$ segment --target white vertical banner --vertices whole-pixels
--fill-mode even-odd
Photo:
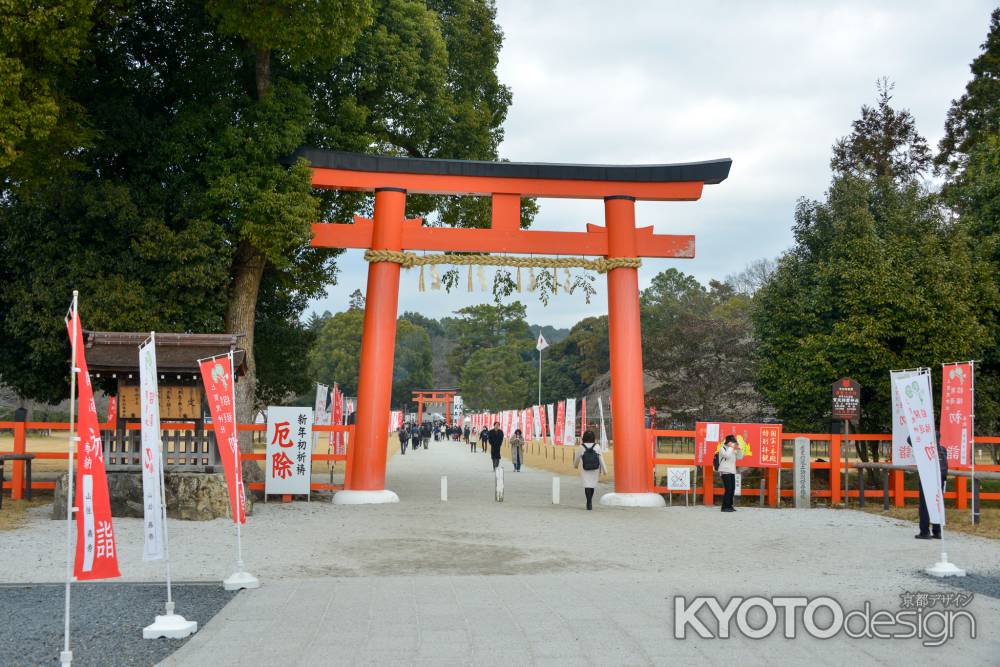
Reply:
[[[317,383],[316,398],[314,408],[315,423],[318,425],[325,425],[330,423],[330,414],[327,410],[327,406],[329,390],[328,385]]]
[[[568,398],[565,403],[566,407],[564,430],[562,441],[563,445],[573,446],[577,443],[575,442],[576,430],[576,398]]]
[[[531,408],[533,412],[532,418],[534,440],[541,440],[541,409],[539,405],[535,405]]]
[[[154,335],[139,347],[141,412],[141,446],[143,501],[144,516],[143,523],[144,542],[143,561],[159,560],[164,557],[164,530],[161,483],[162,449],[158,395],[157,366]]]
[[[547,415],[547,429],[549,433],[551,445],[556,443],[558,437],[555,433],[554,406],[553,404],[547,404],[545,407]]]
[[[291,494],[306,495],[310,494],[311,470],[311,449],[308,445],[312,440],[313,412],[307,407],[296,407],[269,406],[267,410],[266,452],[265,457],[265,495]]]
[[[915,370],[890,371],[890,383],[893,397],[892,416],[892,463],[898,465],[912,465],[916,463],[912,452],[912,448],[907,441],[909,431],[904,413],[902,400],[896,388],[895,380],[911,378],[926,372],[923,368]]]
[[[898,392],[912,445],[912,450],[917,466],[923,493],[931,523],[944,525],[945,519],[940,469],[935,432],[935,421],[929,373],[921,373],[911,377],[893,379],[894,388]]]
[[[605,423],[602,398],[598,395],[598,406],[600,418],[600,444],[602,452],[608,452],[608,441]]]

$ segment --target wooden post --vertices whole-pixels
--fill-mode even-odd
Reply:
[[[767,502],[770,507],[777,507],[778,505],[779,492],[778,485],[778,468],[767,468]]]
[[[714,469],[710,461],[703,469],[703,492],[704,504],[711,507],[714,503]]]
[[[829,483],[831,494],[831,505],[838,504],[841,500],[840,458],[841,452],[841,435],[831,435],[830,446],[830,457]]]
[[[894,505],[897,507],[903,507],[905,504],[905,485],[904,470],[894,470],[892,473],[892,479],[894,499]]]
[[[12,468],[11,500],[22,500],[24,489],[24,461],[14,460]],[[26,431],[24,419],[25,415],[20,413],[16,416],[22,418],[14,424],[14,435],[13,450],[15,454],[26,454]]]
[[[965,477],[955,476],[956,494],[956,507],[963,510],[968,508],[968,490]]]

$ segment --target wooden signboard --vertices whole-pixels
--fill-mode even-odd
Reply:
[[[198,385],[160,385],[159,390],[159,403],[161,420],[179,420],[202,419],[202,387]],[[119,417],[126,419],[140,419],[140,389],[138,385],[119,385]]]

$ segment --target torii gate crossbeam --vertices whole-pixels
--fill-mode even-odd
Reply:
[[[374,219],[356,217],[353,225],[314,223],[312,246],[388,250],[421,250],[586,255],[599,255],[611,258],[663,257],[690,258],[695,254],[694,236],[656,235],[651,228],[635,228],[635,200],[688,201],[700,199],[704,184],[716,184],[728,177],[731,159],[694,163],[635,166],[577,165],[472,161],[383,157],[314,149],[300,149],[294,157],[307,159],[313,170],[313,187],[375,192]],[[387,438],[400,273],[399,263],[373,261],[369,267],[359,381],[356,428],[350,459],[350,488],[338,493],[334,502],[346,504],[398,501],[398,496],[384,488]],[[615,492],[602,497],[602,504],[638,506],[663,505],[663,499],[649,490],[650,443],[646,442],[644,423],[644,399],[637,268],[617,266],[607,273]],[[427,228],[419,219],[405,220],[406,193],[491,196],[492,218],[490,229]],[[606,226],[589,225],[581,233],[520,230],[520,204],[522,197],[603,198]]]

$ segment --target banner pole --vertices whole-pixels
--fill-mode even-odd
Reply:
[[[538,403],[541,404],[542,378],[542,357],[543,351],[539,348],[539,364],[538,387]]]
[[[240,465],[239,456],[239,443],[238,418],[236,418],[236,400],[235,393],[236,373],[233,353],[231,349],[228,354],[233,376],[231,386],[232,403],[233,407],[234,425],[236,440],[233,444],[233,453],[235,468],[235,473],[238,477],[237,492],[245,496],[243,485],[243,473]],[[237,572],[244,572],[244,563],[242,558],[240,517],[237,511],[236,521],[237,547]],[[243,502],[242,496],[239,500],[237,507]]]
[[[972,403],[970,415],[971,415],[970,428],[970,447],[971,467],[970,490],[972,498],[971,507],[971,521],[974,526],[977,520],[978,515],[976,506],[977,498],[975,482],[975,467],[976,463],[975,458],[976,454],[975,443],[975,360],[970,361],[971,379],[971,397]]]
[[[158,435],[160,442],[161,450],[159,471],[160,475],[161,509],[163,529],[164,547],[164,555],[166,574],[166,583],[167,595],[166,612],[168,616],[174,614],[174,604],[172,598],[172,588],[167,520],[167,514],[165,496],[165,476],[166,454],[165,449],[162,444],[162,431]],[[151,331],[150,340],[155,354],[156,345],[155,331]],[[157,388],[157,402],[159,397]]]
[[[67,491],[66,538],[66,571],[65,594],[64,623],[64,646],[60,656],[61,666],[68,667],[72,662],[72,652],[70,648],[70,620],[71,598],[72,564],[72,530],[73,512],[75,443],[79,439],[75,432],[76,379],[77,371],[77,335],[79,323],[78,308],[78,290],[73,290],[71,311],[72,315],[71,389],[69,425]]]

